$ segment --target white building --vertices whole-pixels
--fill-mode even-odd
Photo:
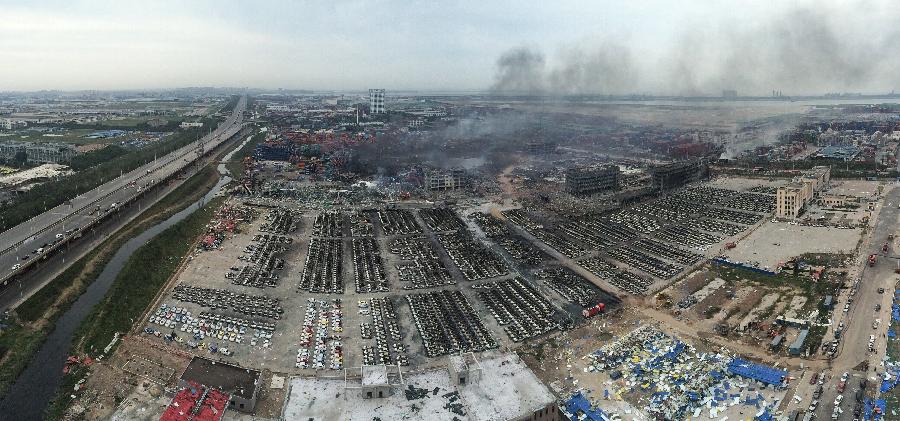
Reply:
[[[385,89],[369,89],[369,108],[371,114],[381,114],[386,112],[384,100],[385,100]]]
[[[183,129],[200,127],[204,126],[202,122],[189,122],[185,121],[181,123],[179,127]]]
[[[13,130],[27,127],[27,122],[22,120],[2,119],[0,122],[0,129],[9,130]]]

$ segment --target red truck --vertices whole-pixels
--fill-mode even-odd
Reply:
[[[875,254],[871,254],[868,259],[868,263],[870,267],[873,267],[875,264],[877,259],[877,255]]]
[[[605,311],[605,303],[599,303],[592,307],[583,310],[582,314],[584,318],[589,318],[594,316],[600,313]]]

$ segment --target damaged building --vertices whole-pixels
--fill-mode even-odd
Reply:
[[[655,190],[669,190],[675,188],[704,179],[708,176],[708,160],[705,158],[699,158],[692,160],[675,162],[654,167],[650,170],[653,186]]]
[[[461,188],[465,186],[467,182],[466,174],[464,170],[460,168],[456,168],[448,170],[432,170],[427,173],[425,179],[425,185],[428,190],[435,191],[453,190]]]
[[[598,167],[578,167],[568,169],[565,174],[565,183],[567,192],[573,195],[583,196],[608,191],[618,190],[620,173],[618,165],[606,165]]]

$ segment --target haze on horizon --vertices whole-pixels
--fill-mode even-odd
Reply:
[[[635,1],[488,2],[318,1],[269,1],[256,4],[235,1],[155,2],[113,1],[52,1],[36,5],[0,0],[0,58],[0,91],[146,89],[209,86],[327,90],[355,90],[378,87],[396,90],[444,91],[467,90],[508,93],[581,95],[587,94],[718,95],[725,89],[734,89],[741,95],[770,95],[774,89],[790,96],[831,92],[888,93],[900,86],[900,56],[894,54],[900,35],[900,9],[890,0],[769,2],[728,0],[675,3],[661,0]]]

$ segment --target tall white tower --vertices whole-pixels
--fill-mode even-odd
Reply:
[[[385,90],[383,89],[369,89],[369,98],[370,114],[378,114],[385,113],[385,106],[384,102]]]

